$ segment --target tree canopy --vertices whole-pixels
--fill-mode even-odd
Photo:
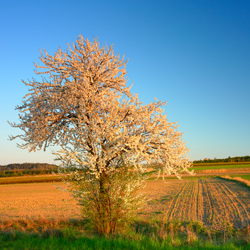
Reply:
[[[30,151],[45,149],[51,145],[59,145],[62,149],[57,153],[62,162],[65,169],[70,169],[71,176],[70,183],[76,183],[77,188],[72,192],[83,201],[97,199],[95,205],[107,203],[114,193],[109,193],[124,182],[124,189],[119,191],[115,204],[122,197],[126,197],[125,193],[133,194],[129,190],[141,186],[131,180],[131,174],[134,173],[134,180],[138,180],[138,175],[147,172],[146,164],[157,163],[161,164],[164,173],[179,175],[183,172],[187,172],[192,163],[188,159],[187,154],[188,150],[182,140],[182,134],[178,130],[178,124],[174,122],[169,122],[162,108],[167,103],[156,100],[152,103],[146,105],[140,102],[138,96],[131,94],[130,87],[127,87],[126,68],[127,61],[114,53],[113,47],[101,46],[96,39],[92,42],[80,36],[68,51],[63,51],[60,47],[53,56],[48,54],[45,49],[40,58],[42,65],[35,64],[36,74],[42,76],[40,81],[33,79],[24,83],[30,87],[29,92],[24,98],[21,105],[16,108],[19,112],[19,123],[10,124],[22,130],[22,134],[10,138],[21,138],[24,144],[18,145],[22,148],[26,148]],[[96,194],[90,199],[87,194],[92,192]],[[98,212],[100,217],[105,217],[103,212]],[[85,185],[92,182],[92,189]],[[80,192],[84,185],[85,191]],[[109,195],[103,198],[104,193]]]

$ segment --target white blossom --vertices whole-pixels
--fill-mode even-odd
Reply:
[[[49,55],[45,49],[41,56],[42,65],[35,64],[36,74],[42,76],[41,81],[33,80],[24,83],[30,87],[29,92],[23,99],[22,104],[16,108],[20,113],[19,117],[20,123],[12,123],[11,125],[22,130],[23,134],[11,137],[11,139],[19,138],[23,140],[23,144],[19,146],[30,151],[45,149],[51,145],[61,145],[61,150],[56,153],[62,162],[62,171],[64,181],[70,186],[73,194],[85,208],[85,213],[89,214],[91,209],[98,215],[95,219],[95,226],[104,218],[104,214],[112,211],[119,210],[119,216],[128,216],[136,201],[138,208],[141,203],[139,194],[135,193],[141,186],[148,170],[148,165],[155,164],[161,167],[163,174],[175,174],[178,178],[182,172],[189,172],[188,168],[192,165],[187,156],[188,151],[182,138],[182,134],[178,130],[178,124],[174,122],[169,122],[162,108],[167,103],[156,100],[152,103],[145,105],[139,101],[138,96],[131,94],[130,87],[127,87],[126,68],[127,61],[114,54],[113,47],[100,47],[96,39],[92,42],[80,36],[68,51],[62,51],[61,47],[53,56]],[[111,203],[107,207],[103,205],[103,210],[97,205],[104,201]],[[111,230],[97,228],[101,232]]]

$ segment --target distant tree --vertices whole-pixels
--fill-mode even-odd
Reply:
[[[79,201],[83,208],[84,215],[90,220],[100,234],[108,234],[116,232],[120,225],[128,221],[143,204],[143,199],[138,192],[147,176],[147,164],[159,163],[162,167],[163,173],[174,174],[179,177],[181,172],[188,172],[191,163],[186,155],[188,151],[182,139],[182,133],[179,132],[177,123],[169,122],[163,112],[162,107],[166,103],[159,101],[144,105],[140,102],[137,95],[132,95],[127,85],[126,72],[126,61],[115,55],[112,47],[100,47],[96,39],[92,42],[80,36],[68,51],[63,51],[60,47],[53,57],[45,51],[41,55],[42,66],[35,64],[37,69],[36,74],[43,76],[41,81],[34,80],[23,83],[30,87],[29,92],[24,98],[22,104],[16,108],[20,113],[20,123],[11,125],[22,130],[23,134],[11,137],[11,139],[20,138],[25,142],[20,147],[32,151],[44,149],[51,145],[60,145],[61,149],[57,154],[62,163],[61,173],[65,175],[65,179],[72,193]]]

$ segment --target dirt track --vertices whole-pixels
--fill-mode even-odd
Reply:
[[[220,179],[221,178],[206,178],[208,179],[190,180],[172,180],[159,186],[159,181],[157,182],[153,181],[149,182],[145,190],[146,194],[150,192],[151,200],[148,207],[143,212],[142,216],[153,218],[162,218],[167,220],[188,221],[200,221],[207,226],[216,229],[220,229],[227,225],[231,225],[237,228],[242,228],[250,224],[250,188],[233,181]]]

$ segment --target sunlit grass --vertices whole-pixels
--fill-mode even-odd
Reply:
[[[250,174],[248,175],[237,175],[234,177],[239,177],[243,179],[249,180],[250,182]]]
[[[154,249],[160,250],[163,249],[221,249],[244,250],[250,248],[249,227],[240,231],[225,227],[225,231],[211,231],[204,227],[199,222],[180,222],[176,221],[165,223],[158,221],[135,221],[129,230],[123,234],[115,235],[104,237],[98,235],[94,232],[90,233],[84,227],[84,222],[78,221],[71,222],[69,221],[58,221],[52,223],[48,221],[35,222],[29,221],[17,222],[10,224],[5,224],[5,228],[0,229],[0,235],[1,249],[35,249],[88,249],[99,250],[103,249],[107,250],[112,249],[135,249],[139,250]]]
[[[241,169],[245,169],[249,168],[250,170],[250,164],[238,164],[240,165],[236,164],[234,165],[220,164],[222,165],[208,165],[200,166],[202,165],[192,167],[191,169],[192,169],[196,172],[198,172],[204,170],[211,170],[228,169],[236,169],[234,170]]]

